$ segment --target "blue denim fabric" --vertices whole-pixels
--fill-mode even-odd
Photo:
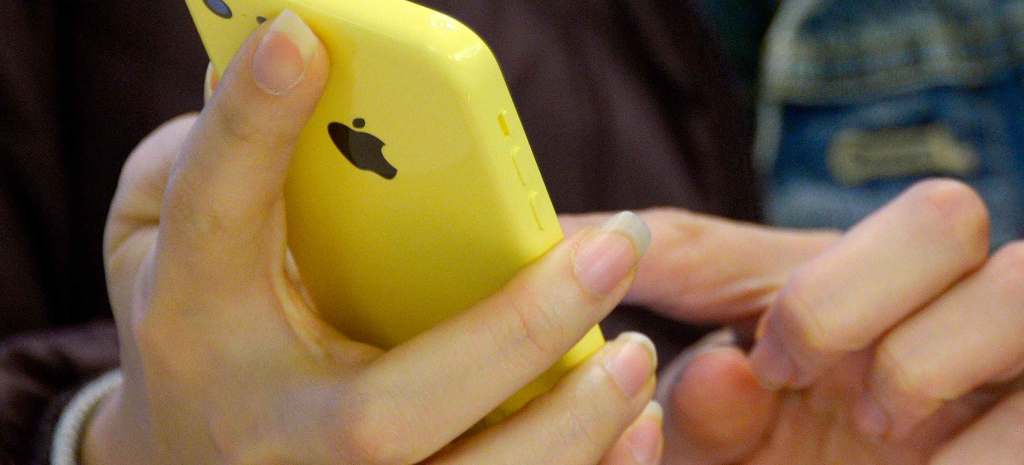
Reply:
[[[1024,53],[1024,1],[912,0],[859,0],[831,1],[793,0],[785,2],[768,39],[758,149],[766,191],[767,219],[774,224],[798,227],[827,227],[848,228],[917,181],[930,176],[950,174],[942,171],[877,177],[853,184],[841,182],[829,164],[830,148],[846,133],[877,134],[894,129],[940,127],[976,157],[977,168],[956,174],[983,195],[991,211],[994,246],[1024,236]]]

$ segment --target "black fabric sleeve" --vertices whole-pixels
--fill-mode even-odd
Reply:
[[[59,156],[59,146],[56,33],[54,28],[55,6],[52,1],[0,0],[0,30],[4,31],[0,45],[0,90],[0,127],[0,313],[0,339],[16,332],[43,327],[49,318],[48,309],[61,305],[66,293],[58,290],[65,279],[58,270],[65,268],[68,249],[67,201],[62,162]]]
[[[54,331],[39,332],[17,336],[0,344],[0,441],[0,465],[48,465],[48,456],[54,427],[65,405],[80,387],[117,366],[118,356],[116,329],[110,320],[87,325]]]

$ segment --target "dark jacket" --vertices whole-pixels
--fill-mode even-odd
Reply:
[[[0,344],[0,462],[29,463],[35,449],[49,441],[45,411],[59,412],[59,397],[116,363],[116,346],[105,288],[101,251],[103,224],[122,163],[137,141],[171,116],[200,109],[205,58],[183,2],[110,0],[100,3],[47,0],[0,0],[0,141],[0,338],[20,333]],[[745,106],[732,95],[731,79],[710,34],[689,2],[596,0],[565,2],[521,0],[499,2],[432,0],[423,2],[465,21],[488,41],[501,62],[557,210],[564,213],[670,205],[742,219],[754,219],[758,212],[749,152],[751,126]],[[665,322],[638,310],[618,310],[606,327],[612,335],[627,327],[651,332],[667,357],[692,340],[697,330]]]

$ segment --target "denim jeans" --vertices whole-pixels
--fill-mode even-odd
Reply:
[[[959,178],[974,187],[990,207],[994,246],[1024,236],[1024,0],[791,0],[784,2],[767,38],[757,153],[766,192],[766,216],[774,225],[848,228],[920,179],[939,176]]]

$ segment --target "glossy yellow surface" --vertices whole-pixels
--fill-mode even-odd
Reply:
[[[225,0],[232,17],[217,16],[205,0],[186,0],[215,68],[223,71],[246,37],[258,26],[257,17],[272,18],[286,7],[301,16],[324,42],[331,59],[331,76],[323,98],[297,146],[286,189],[289,242],[303,277],[324,317],[353,338],[389,349],[496,292],[520,269],[542,255],[564,237],[497,62],[484,42],[465,26],[448,16],[403,0]],[[361,130],[384,141],[383,154],[398,171],[393,180],[354,167],[331,141],[327,129],[332,121],[352,127],[355,119],[366,121]],[[584,360],[604,343],[596,326],[561,362],[498,409],[488,420],[500,419],[551,387],[565,371]]]

